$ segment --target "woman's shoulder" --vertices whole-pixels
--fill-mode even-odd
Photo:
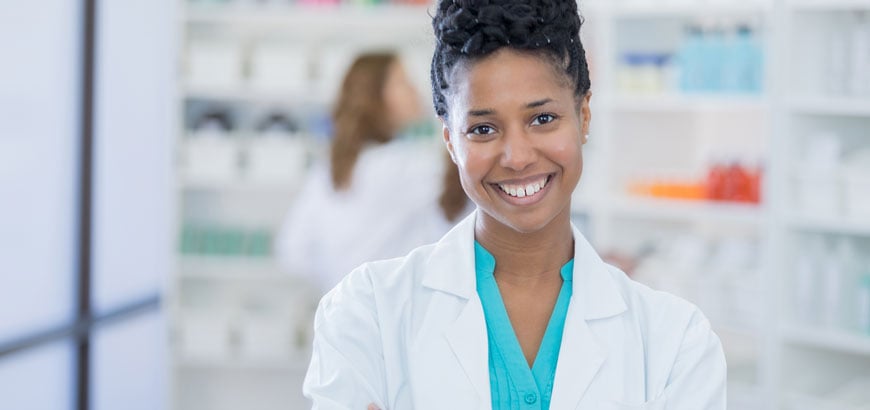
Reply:
[[[420,288],[422,283],[422,266],[428,258],[436,244],[429,244],[414,249],[404,256],[395,258],[366,262],[352,271],[334,288],[325,296],[323,300],[366,300],[374,306],[376,300],[388,295],[394,302],[399,298],[405,297],[410,298],[414,290]]]
[[[697,305],[683,298],[667,292],[655,289],[632,279],[620,269],[608,264],[607,270],[622,294],[630,317],[642,323],[651,331],[685,331],[694,326],[709,326],[709,322]]]

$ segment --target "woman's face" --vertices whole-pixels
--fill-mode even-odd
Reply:
[[[509,49],[501,49],[483,59],[456,69],[451,77],[448,119],[444,121],[444,136],[448,149],[458,166],[463,189],[483,212],[484,216],[521,233],[540,231],[562,214],[566,219],[570,214],[570,199],[582,172],[582,149],[590,122],[589,95],[577,102],[573,88],[551,63],[533,54],[520,53]]]
[[[419,95],[407,75],[401,63],[395,62],[390,66],[384,87],[383,95],[385,107],[390,116],[390,123],[396,133],[397,132],[416,121],[421,117],[422,113],[421,104]]]

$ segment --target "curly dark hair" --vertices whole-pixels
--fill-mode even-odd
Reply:
[[[564,73],[575,89],[575,95],[579,98],[586,94],[591,87],[585,51],[578,35],[583,21],[578,13],[577,0],[440,0],[432,20],[435,35],[437,42],[431,65],[431,78],[434,108],[438,116],[447,118],[448,108],[445,93],[449,88],[449,74],[458,63],[469,62],[482,58],[501,48],[505,47],[520,51],[536,53],[549,59],[559,71]]]

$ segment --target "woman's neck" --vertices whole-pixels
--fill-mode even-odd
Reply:
[[[493,255],[496,261],[496,273],[502,279],[517,283],[537,282],[550,279],[553,274],[558,275],[561,267],[573,257],[574,250],[572,229],[570,223],[570,213],[566,211],[558,215],[543,228],[538,231],[526,233],[519,232],[505,225],[478,209],[479,213],[475,228],[475,239]]]

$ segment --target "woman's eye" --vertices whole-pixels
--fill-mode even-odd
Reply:
[[[495,131],[494,130],[491,126],[485,125],[482,125],[474,127],[470,130],[470,133],[478,135],[486,135],[491,134]]]
[[[550,114],[541,114],[537,116],[536,116],[533,122],[533,125],[541,125],[549,123],[555,120],[556,118],[554,115]]]

